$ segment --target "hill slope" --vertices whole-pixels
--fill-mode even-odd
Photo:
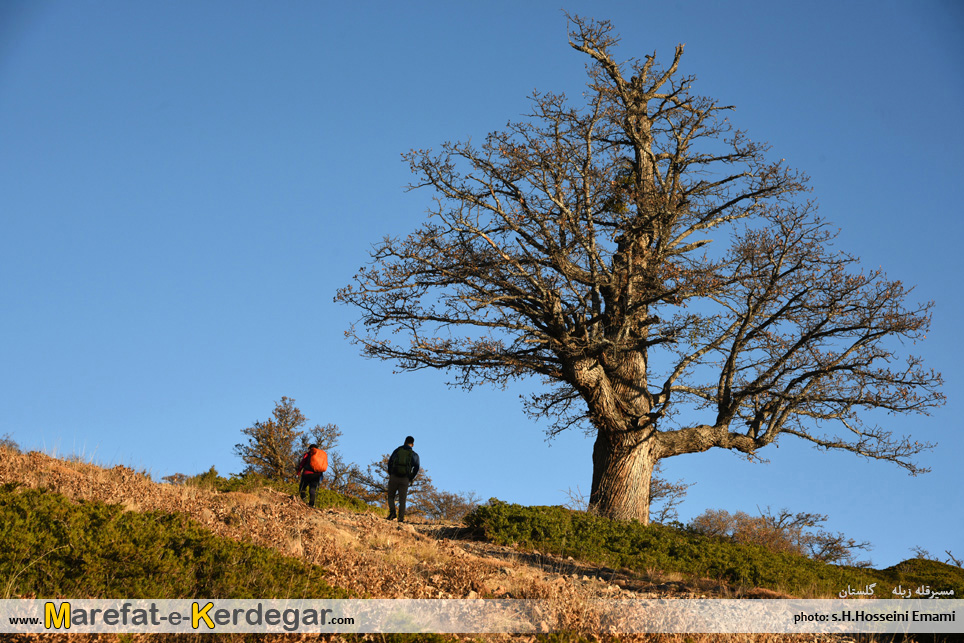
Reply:
[[[29,488],[45,488],[73,499],[118,504],[130,511],[156,511],[187,514],[216,535],[269,547],[281,553],[327,569],[326,581],[357,596],[377,598],[471,598],[480,597],[553,598],[562,606],[594,597],[650,597],[663,594],[692,595],[692,591],[672,585],[660,588],[597,567],[580,565],[576,562],[463,539],[465,530],[453,525],[391,523],[372,513],[357,513],[340,509],[311,509],[297,498],[266,488],[250,492],[221,493],[191,486],[154,483],[149,477],[122,465],[107,469],[83,462],[60,460],[38,452],[22,454],[5,448],[0,459],[0,484],[17,483]]]
[[[57,459],[41,453],[22,453],[0,446],[0,485],[10,484],[62,494],[73,501],[93,501],[122,506],[126,511],[185,515],[215,536],[269,548],[282,555],[324,568],[324,580],[338,591],[365,598],[550,598],[556,614],[546,615],[571,632],[594,632],[586,607],[595,598],[658,598],[723,597],[786,598],[784,594],[761,588],[729,588],[716,581],[695,579],[654,571],[643,573],[605,567],[539,551],[521,551],[516,547],[472,540],[467,528],[457,525],[391,523],[371,512],[355,512],[344,509],[312,509],[296,498],[269,488],[223,493],[195,486],[154,483],[148,476],[121,465],[106,469],[89,463]],[[754,635],[739,639],[758,642],[835,640],[839,637]],[[690,637],[659,635],[636,640],[684,641],[733,640],[701,635]],[[22,598],[15,589],[2,598]],[[22,637],[18,640],[55,640],[44,637]]]

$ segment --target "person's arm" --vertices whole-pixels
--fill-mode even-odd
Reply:
[[[410,481],[414,480],[418,473],[420,468],[420,462],[418,454],[413,450],[412,455],[413,456],[412,463],[412,473],[409,479]]]
[[[397,447],[392,453],[388,461],[386,473],[390,475],[394,465],[398,450]]]

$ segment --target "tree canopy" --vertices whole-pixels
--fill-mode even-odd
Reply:
[[[909,289],[878,270],[861,270],[857,258],[834,248],[834,232],[808,197],[807,176],[769,157],[769,147],[730,125],[727,107],[694,92],[695,77],[681,73],[682,44],[664,67],[651,55],[619,63],[613,54],[618,42],[610,23],[570,17],[570,46],[587,57],[588,87],[577,102],[556,93],[535,93],[527,117],[487,136],[481,144],[450,141],[437,150],[414,150],[405,155],[415,179],[411,187],[433,192],[428,220],[404,238],[386,238],[374,248],[371,260],[335,298],[359,309],[361,321],[347,332],[367,356],[392,361],[403,370],[442,369],[453,373],[453,383],[467,387],[535,376],[545,383],[528,400],[528,413],[553,419],[552,433],[579,426],[595,434],[590,506],[610,517],[648,520],[649,480],[655,463],[666,457],[723,447],[751,457],[786,434],[819,446],[892,462],[912,473],[921,472],[913,457],[931,445],[867,422],[867,411],[922,412],[942,403],[941,378],[913,354],[901,358],[901,348],[926,337],[932,304],[909,302]]]

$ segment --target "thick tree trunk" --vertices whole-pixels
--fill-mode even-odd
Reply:
[[[644,352],[628,351],[604,359],[610,367],[604,369],[600,364],[581,373],[583,388],[597,432],[593,453],[593,472],[590,496],[590,509],[610,518],[621,520],[637,520],[645,525],[649,523],[650,482],[656,461],[654,449],[655,428],[645,424],[650,407],[646,386],[646,362]]]
[[[601,431],[597,435],[593,452],[593,473],[590,497],[590,510],[616,520],[637,520],[643,524],[649,524],[650,483],[656,461],[652,453],[652,440],[644,440],[638,431],[623,435],[623,440]]]

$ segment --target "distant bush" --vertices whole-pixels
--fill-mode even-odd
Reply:
[[[960,568],[964,568],[964,559],[958,558],[949,550],[945,550],[946,559],[942,560],[938,557],[931,554],[930,552],[919,545],[918,545],[911,548],[915,555],[915,559],[922,559],[926,561],[934,561],[941,562]]]
[[[428,520],[460,522],[465,516],[479,505],[479,498],[473,493],[455,493],[437,490],[433,487],[430,493],[425,493],[419,504],[424,515]]]
[[[348,598],[348,592],[325,583],[323,568],[285,557],[273,550],[216,536],[183,514],[125,512],[121,506],[92,502],[76,503],[57,493],[34,489],[17,490],[15,484],[0,485],[0,580],[0,599],[15,596],[98,598],[263,598]]]
[[[774,514],[769,507],[758,516],[753,516],[741,511],[731,514],[724,510],[708,510],[695,518],[686,526],[689,530],[709,536],[727,537],[735,542],[761,545],[773,551],[798,553],[822,562],[864,567],[869,567],[871,562],[857,560],[857,551],[871,549],[870,543],[857,541],[839,532],[834,534],[819,527],[829,519],[826,515],[804,512],[793,513],[785,508]]]
[[[360,499],[345,495],[334,490],[319,487],[317,491],[315,505],[316,508],[339,508],[361,513],[365,512],[377,510]]]
[[[720,580],[734,586],[759,586],[804,596],[834,595],[848,586],[861,587],[877,582],[881,588],[899,583],[934,586],[940,580],[941,590],[953,589],[958,597],[964,592],[964,573],[948,573],[933,581],[930,576],[908,567],[897,567],[882,571],[826,564],[793,552],[776,552],[757,544],[737,543],[726,537],[712,537],[686,530],[655,524],[644,526],[636,522],[622,522],[557,507],[527,507],[495,501],[476,509],[466,517],[466,524],[482,531],[487,539],[505,545],[516,543],[522,547],[638,571],[657,570]]]
[[[10,433],[7,433],[0,437],[0,448],[12,450],[16,453],[20,453],[20,449],[19,445],[12,437]]]

